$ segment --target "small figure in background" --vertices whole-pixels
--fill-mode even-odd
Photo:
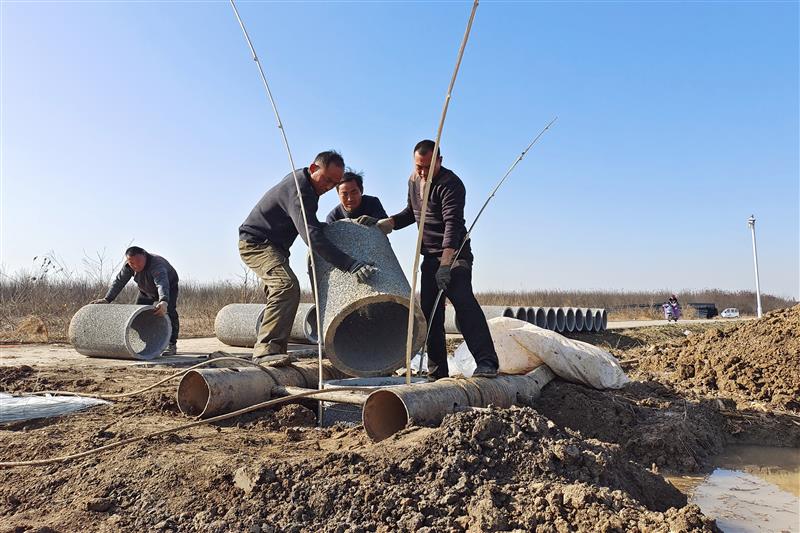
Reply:
[[[666,303],[662,306],[664,310],[665,318],[668,322],[673,321],[677,322],[681,318],[682,312],[681,307],[675,294],[672,294]]]

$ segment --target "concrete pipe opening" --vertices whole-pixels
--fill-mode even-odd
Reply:
[[[599,332],[603,330],[603,325],[602,310],[598,309],[593,309],[594,319],[594,331]]]
[[[565,330],[568,332],[573,332],[575,329],[575,312],[574,308],[567,308],[565,311]]]
[[[405,405],[400,397],[388,390],[380,390],[370,394],[368,402],[364,405],[363,416],[363,424],[367,434],[374,443],[386,439],[406,427],[410,418]]]
[[[540,307],[536,307],[536,319],[535,323],[538,327],[543,328],[547,328],[547,315],[545,309]]]
[[[526,320],[527,322],[535,325],[536,316],[536,312],[535,308],[529,306],[526,310]]]
[[[594,309],[584,308],[585,332],[593,332],[594,324]]]
[[[69,339],[76,351],[86,356],[141,360],[149,360],[159,356],[168,345],[171,333],[171,323],[166,316],[155,316],[153,307],[148,305],[127,305],[123,304],[95,305],[90,304],[78,310],[71,320],[68,333]]]
[[[317,343],[318,339],[317,332],[316,307],[310,303],[301,303],[298,307],[290,335],[290,341],[300,343]],[[261,318],[263,318],[263,311],[257,325],[256,332],[260,328]]]
[[[583,309],[579,308],[575,308],[575,332],[583,332],[585,327],[585,321]]]
[[[396,370],[402,363],[406,346],[408,311],[407,301],[387,300],[388,296],[379,296],[359,301],[357,306],[347,312],[341,312],[328,328],[328,335],[325,342],[329,357],[334,365],[350,375],[365,377],[386,375]],[[415,337],[420,336],[415,323]]]
[[[560,333],[564,332],[566,327],[566,316],[565,312],[563,308],[556,308],[556,331]]]
[[[557,326],[556,321],[556,310],[553,308],[546,308],[545,312],[546,314],[546,327],[548,330],[555,331]]]
[[[608,323],[608,313],[606,309],[602,309],[601,312],[601,331],[605,331],[607,329]]]
[[[519,319],[517,320],[527,321],[527,309],[524,307],[518,307],[515,312],[514,318]]]

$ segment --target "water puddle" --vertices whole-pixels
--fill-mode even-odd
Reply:
[[[689,496],[689,501],[698,505],[706,515],[716,519],[718,527],[726,533],[777,532],[800,533],[800,449],[751,446],[731,446],[722,454],[714,459],[715,470],[708,476],[677,476],[668,478],[674,485]]]

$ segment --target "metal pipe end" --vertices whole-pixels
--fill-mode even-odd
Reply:
[[[379,390],[370,394],[363,408],[363,423],[366,433],[373,442],[381,441],[393,435],[407,426],[409,419],[409,415],[405,405],[401,398],[389,390]]]
[[[205,412],[209,402],[210,396],[210,389],[208,384],[204,377],[197,370],[193,370],[186,373],[180,381],[177,392],[177,401],[180,411],[187,416],[195,417],[202,416]]]

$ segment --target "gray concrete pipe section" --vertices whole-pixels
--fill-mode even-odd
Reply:
[[[592,309],[585,308],[583,311],[585,324],[584,327],[586,332],[592,332],[594,328],[594,313]]]
[[[514,318],[515,318],[519,320],[527,321],[527,308],[525,307],[518,307],[517,309],[516,307]]]
[[[454,308],[450,305],[445,305],[445,321],[444,325],[446,334],[460,334],[461,332],[459,325],[456,320]]]
[[[393,435],[408,425],[438,425],[446,415],[464,407],[487,407],[491,405],[499,407],[507,407],[519,403],[528,404],[540,395],[541,389],[555,377],[549,368],[543,365],[526,375],[500,376],[494,379],[484,378],[457,379],[447,378],[430,383],[403,385],[379,390],[371,393],[364,404],[363,413],[363,424],[366,432],[370,439],[377,442]]]
[[[546,329],[554,331],[556,330],[556,308],[544,308],[545,313],[546,317]]]
[[[536,318],[535,325],[541,328],[547,328],[547,321],[545,309],[540,307],[535,307],[536,313]]]
[[[318,338],[315,305],[311,303],[301,303],[298,308],[292,328],[289,340],[293,342],[317,344]],[[261,316],[259,319],[259,327],[261,320]]]
[[[235,303],[224,306],[216,315],[214,326],[215,336],[226,345],[252,348],[255,343],[257,334],[266,304],[260,303],[245,304],[241,303]]]
[[[317,389],[318,367],[314,364],[294,364],[281,367],[261,367],[203,368],[187,372],[180,381],[177,392],[177,403],[181,412],[188,416],[205,418],[229,412],[269,400],[274,396],[275,388],[290,386]],[[323,362],[323,379],[338,379],[344,377],[343,373],[334,368],[329,362]]]
[[[251,304],[234,303],[225,306],[217,313],[214,326],[215,335],[222,343],[232,346],[252,348],[255,343],[265,309],[265,304],[255,303]],[[289,340],[298,343],[316,343],[316,318],[313,304],[307,303],[301,303],[296,314]]]
[[[569,332],[573,332],[575,329],[575,308],[567,308],[564,310],[565,314],[565,331]]]
[[[583,332],[585,328],[585,324],[584,311],[582,308],[575,308],[575,332]]]
[[[556,327],[555,331],[559,333],[563,333],[566,328],[566,315],[564,309],[559,307],[560,308],[555,308],[556,320]]]
[[[155,316],[153,307],[149,305],[102,304],[89,304],[78,310],[70,322],[68,333],[69,340],[77,352],[90,357],[98,357],[137,360],[149,360],[159,356],[168,345],[171,333],[171,324],[167,316]]]
[[[354,275],[337,269],[320,257],[316,257],[320,309],[322,320],[322,334],[326,355],[337,368],[352,376],[365,377],[388,375],[405,365],[406,341],[410,286],[386,236],[376,227],[368,227],[349,220],[341,220],[324,227],[325,236],[339,249],[358,260],[374,264],[379,270],[365,283],[360,283]],[[420,308],[415,304],[415,322],[413,332],[412,352],[417,352],[425,341],[426,323]]]

